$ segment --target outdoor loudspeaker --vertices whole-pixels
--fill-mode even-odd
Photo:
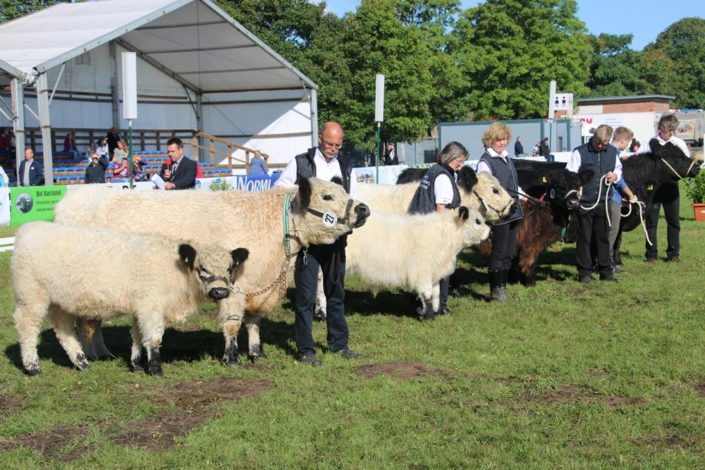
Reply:
[[[375,99],[375,122],[382,122],[384,113],[384,86],[385,76],[382,74],[376,74]]]
[[[136,74],[136,52],[122,52],[122,69],[123,101],[123,118],[126,120],[133,120],[137,118],[137,97]]]

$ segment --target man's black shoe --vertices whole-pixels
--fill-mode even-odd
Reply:
[[[361,354],[352,350],[347,347],[345,347],[341,349],[333,352],[336,354],[339,354],[347,359],[356,359],[361,357]]]
[[[656,262],[657,261],[656,258],[647,257],[645,260],[646,263],[652,264]]]
[[[584,275],[586,276],[580,276],[579,278],[579,282],[583,284],[588,284],[592,282],[592,277],[588,275]]]
[[[315,353],[306,353],[297,355],[297,361],[303,364],[309,365],[313,367],[317,367],[322,365],[322,363],[317,357]]]
[[[677,256],[671,256],[666,258],[664,261],[668,262],[679,263],[680,261],[680,260],[679,256],[675,255]]]

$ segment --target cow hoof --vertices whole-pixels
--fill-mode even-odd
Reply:
[[[237,366],[241,364],[241,360],[238,353],[230,355],[227,355],[223,357],[223,362],[227,365],[233,367]]]
[[[255,362],[260,359],[266,358],[268,357],[267,355],[262,348],[261,345],[254,345],[248,356],[251,362]]]
[[[153,366],[149,366],[149,375],[160,377],[164,376],[163,375],[163,372],[161,366],[162,365],[157,365]]]
[[[133,372],[144,372],[144,370],[141,364],[141,360],[137,359],[136,361],[131,361],[130,364],[130,370]]]
[[[320,309],[316,309],[314,312],[314,319],[317,320],[325,320],[326,318],[326,313],[324,310]]]
[[[84,354],[80,353],[76,356],[76,360],[74,364],[77,369],[80,370],[84,370],[88,368],[90,364],[88,360]]]
[[[32,376],[37,376],[41,374],[41,370],[39,366],[37,364],[33,364],[25,368],[25,371],[27,375]]]

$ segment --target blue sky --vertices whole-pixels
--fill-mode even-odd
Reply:
[[[705,17],[705,0],[684,0],[674,3],[662,0],[578,0],[578,8],[577,15],[586,25],[589,32],[596,35],[601,33],[622,34],[633,34],[632,49],[640,50],[649,43],[654,41],[657,35],[673,23],[685,17]],[[354,11],[360,1],[354,0],[326,0],[328,9],[340,16],[349,11]],[[482,2],[479,0],[462,0],[462,8],[466,9]]]

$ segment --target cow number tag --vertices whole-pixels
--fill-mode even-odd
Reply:
[[[332,212],[325,212],[322,216],[322,220],[325,226],[329,228],[331,228],[335,226],[337,222],[338,218],[336,214]]]

